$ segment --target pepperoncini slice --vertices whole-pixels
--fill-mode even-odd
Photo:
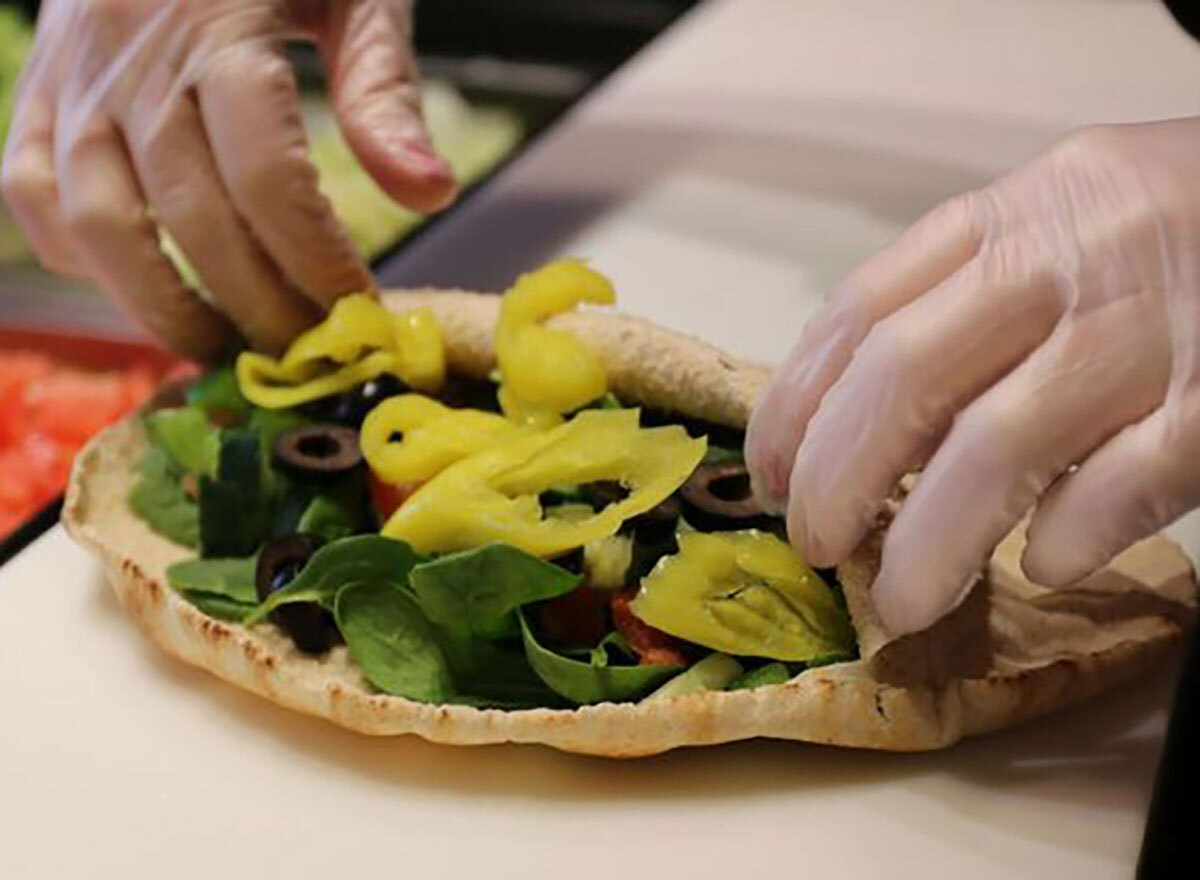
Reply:
[[[785,542],[770,534],[751,530],[742,532],[686,533],[679,535],[679,553],[663,558],[642,582],[641,589],[629,607],[643,621],[674,636],[724,653],[799,662],[846,654],[854,648],[854,635],[847,616],[838,606],[830,588]]]
[[[392,316],[393,323],[396,361],[394,371],[408,386],[421,391],[434,391],[442,385],[446,374],[446,357],[444,339],[441,328],[432,310],[425,306]]]
[[[468,409],[452,409],[431,398],[416,394],[404,394],[384,400],[368,414],[360,430],[360,447],[371,469],[378,477],[394,485],[427,480],[454,463],[524,433],[520,427],[498,414]]]
[[[356,362],[329,373],[319,374],[315,369],[291,370],[278,361],[260,353],[244,352],[237,358],[236,371],[238,383],[245,397],[257,406],[268,409],[288,408],[348,390],[394,368],[395,356],[389,351],[376,351]]]
[[[431,310],[425,307],[396,316],[365,293],[340,298],[324,321],[299,336],[280,360],[249,351],[239,356],[235,372],[243,394],[256,406],[274,409],[291,407],[347,390],[386,372],[392,372],[413,387],[428,391],[439,386],[445,375],[445,355],[441,331]]]
[[[381,533],[407,542],[421,553],[448,552],[495,542],[506,542],[535,555],[549,557],[615,534],[623,521],[650,509],[672,494],[692,472],[705,453],[706,440],[690,438],[681,426],[640,429],[637,410],[586,410],[560,426],[524,436],[465,459],[447,468],[419,489],[386,523]],[[620,480],[629,490],[629,496],[579,520],[544,516],[538,497],[543,490],[601,480]]]
[[[561,422],[561,414],[581,407],[602,396],[606,389],[606,374],[600,359],[579,339],[567,331],[543,326],[542,322],[583,302],[610,305],[615,302],[615,293],[609,280],[577,260],[561,260],[518,278],[504,296],[495,336],[495,347],[502,384],[498,397],[505,414],[513,420],[538,427],[550,427]]]

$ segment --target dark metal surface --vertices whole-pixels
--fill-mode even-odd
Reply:
[[[1196,803],[1200,773],[1200,642],[1194,632],[1190,639],[1177,687],[1144,834],[1136,876],[1141,880],[1196,876],[1195,838],[1200,810]]]

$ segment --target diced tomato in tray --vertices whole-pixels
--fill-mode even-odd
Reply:
[[[63,492],[74,457],[91,436],[146,402],[166,376],[179,368],[171,358],[147,347],[132,343],[0,328],[0,543]]]

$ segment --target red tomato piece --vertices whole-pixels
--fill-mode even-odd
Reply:
[[[613,624],[634,651],[638,654],[640,665],[688,665],[690,661],[678,640],[666,633],[645,623],[634,615],[630,608],[630,604],[637,590],[627,590],[612,595],[611,604]]]
[[[546,602],[540,609],[539,621],[539,631],[543,642],[550,647],[563,648],[589,648],[598,644],[608,632],[608,615],[609,593],[585,586],[581,586],[570,592]]]
[[[91,436],[146,401],[156,390],[158,371],[142,364],[123,372],[89,372],[60,364],[40,353],[19,352],[0,352],[0,474],[0,538],[52,500],[65,486],[75,454]]]
[[[368,491],[373,509],[380,523],[384,522],[423,485],[424,481],[414,481],[402,484],[391,484],[377,477],[374,473],[368,471]]]

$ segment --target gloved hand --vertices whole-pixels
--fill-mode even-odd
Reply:
[[[1035,583],[1063,585],[1084,577],[1122,550],[1200,503],[1200,117],[1150,124],[1094,128],[1072,135],[1038,158],[986,187],[942,204],[847,278],[826,308],[805,327],[797,346],[774,377],[750,422],[747,459],[758,498],[779,510],[786,503],[790,538],[814,565],[834,565],[853,551],[901,475],[922,465],[925,469],[885,537],[882,566],[871,595],[885,625],[898,635],[927,627],[958,603],[1000,539],[1036,504],[1023,566]]]
[[[336,115],[349,145],[381,187],[414,210],[434,211],[453,197],[454,181],[448,166],[433,153],[420,113],[407,0],[44,0],[31,56],[23,71],[3,167],[3,195],[42,263],[53,271],[93,278],[140,319],[151,333],[182,353],[200,358],[217,357],[233,339],[235,325],[257,346],[277,351],[341,295],[372,288],[371,276],[316,186],[316,172],[308,161],[296,82],[283,52],[285,40],[316,40],[326,63]],[[187,288],[159,247],[156,221],[174,238],[211,293],[211,305]]]

